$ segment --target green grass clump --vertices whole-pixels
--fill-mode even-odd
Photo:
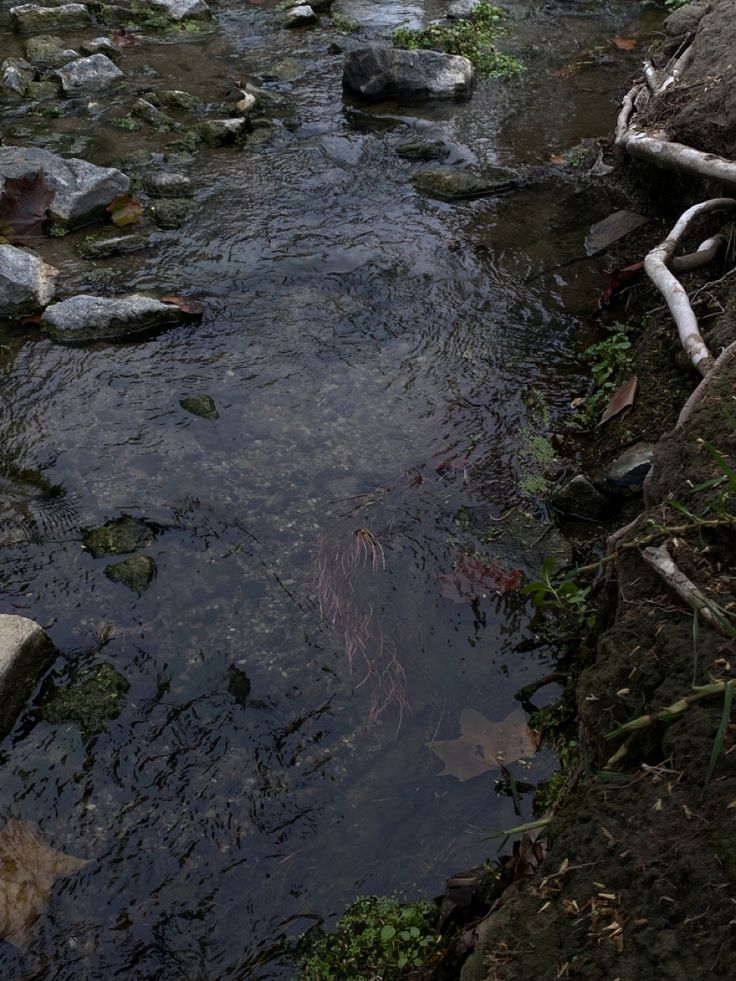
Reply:
[[[394,898],[379,896],[363,896],[356,899],[345,911],[339,920],[334,933],[325,935],[312,942],[309,951],[299,962],[298,977],[302,981],[364,981],[368,978],[380,977],[387,981],[408,976],[422,966],[440,939],[436,932],[437,907],[427,900],[404,906]]]
[[[452,23],[436,23],[421,29],[399,28],[394,32],[393,41],[396,46],[407,50],[427,49],[467,57],[479,72],[496,77],[512,76],[523,69],[518,59],[496,50],[495,42],[504,32],[502,25],[505,15],[500,9],[482,1],[475,7],[471,16]]]

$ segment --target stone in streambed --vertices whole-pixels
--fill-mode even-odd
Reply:
[[[5,178],[35,177],[42,169],[46,183],[56,192],[47,212],[51,220],[64,225],[78,225],[104,214],[106,206],[118,196],[127,193],[130,183],[128,177],[117,169],[100,167],[78,158],[63,158],[48,150],[32,147],[5,146],[0,148],[0,194],[3,188]]]
[[[77,93],[98,92],[104,91],[115,86],[125,78],[123,73],[105,54],[95,54],[87,57],[76,59],[56,71],[65,94],[72,95]]]
[[[153,541],[153,535],[151,529],[144,522],[136,520],[127,514],[121,517],[107,522],[103,525],[90,531],[83,540],[84,547],[95,558],[105,555],[113,555],[134,553],[137,549],[150,545]]]
[[[42,317],[41,324],[54,339],[63,343],[83,343],[100,340],[121,340],[156,327],[161,327],[178,322],[182,317],[177,307],[139,294],[130,295],[110,299],[84,295],[80,295],[48,307]]]
[[[179,22],[187,20],[205,20],[211,18],[211,11],[205,0],[149,0],[150,5],[163,13],[174,22]]]
[[[187,397],[181,400],[179,404],[184,409],[190,413],[199,417],[212,420],[219,418],[219,413],[213,400],[210,395],[202,394]]]
[[[229,119],[207,120],[196,127],[197,134],[208,146],[215,147],[234,142],[240,136],[248,132],[248,121],[244,118],[227,118]]]
[[[418,189],[428,194],[445,199],[465,199],[498,194],[517,187],[520,182],[518,175],[504,168],[494,168],[478,174],[465,170],[451,170],[423,171],[412,176],[412,184]]]
[[[451,20],[472,18],[481,0],[458,0],[451,4],[446,13],[446,17]]]
[[[350,91],[371,100],[394,98],[433,98],[448,99],[467,98],[471,95],[473,80],[473,66],[467,58],[425,50],[410,51],[376,45],[372,45],[346,53],[343,66],[343,85]]]
[[[79,56],[78,52],[65,46],[62,38],[56,35],[38,35],[28,39],[25,44],[26,56],[29,62],[55,68],[60,68]]]
[[[119,715],[130,686],[126,678],[111,665],[105,662],[89,670],[79,672],[68,685],[52,689],[43,699],[40,708],[40,717],[52,724],[72,724],[78,727],[85,742],[104,731],[107,724]]]
[[[142,120],[160,132],[169,132],[183,129],[182,125],[174,120],[147,100],[139,97],[133,104],[130,110],[130,115]]]
[[[644,481],[652,466],[654,450],[654,445],[647,442],[640,442],[625,450],[610,465],[605,472],[603,480],[603,487],[611,493],[626,496],[639,494],[643,490]]]
[[[556,509],[567,515],[589,518],[598,518],[606,508],[606,499],[585,475],[579,474],[570,480],[552,494],[550,502]]]
[[[180,198],[192,194],[192,184],[190,178],[183,174],[166,171],[157,171],[144,177],[144,188],[148,194],[154,197],[169,198]]]
[[[21,97],[25,94],[27,85],[34,78],[34,71],[33,66],[23,59],[13,58],[4,60],[0,66],[0,85],[6,94]]]
[[[120,562],[112,564],[106,567],[104,571],[107,578],[114,582],[122,584],[132,591],[141,594],[147,589],[157,572],[156,564],[153,559],[146,555],[140,553]]]
[[[106,235],[95,237],[87,237],[76,245],[76,250],[79,255],[88,260],[98,260],[142,250],[151,246],[150,236],[142,233],[128,233],[116,235]]]
[[[33,691],[40,677],[55,659],[57,651],[46,633],[39,624],[25,617],[7,614],[0,614],[0,739],[8,734]]]
[[[100,36],[95,38],[82,42],[80,46],[80,51],[85,55],[103,54],[114,60],[122,56],[121,48],[115,45],[110,37]]]
[[[643,216],[627,210],[619,210],[592,226],[585,240],[585,251],[589,257],[603,251],[618,241],[639,228],[648,223],[649,219]]]
[[[45,101],[58,99],[60,94],[58,83],[47,80],[32,81],[27,84],[25,92],[26,97],[35,101]]]
[[[310,5],[302,3],[292,7],[285,12],[282,19],[283,26],[287,28],[296,28],[313,24],[317,21],[317,16]]]
[[[200,112],[204,109],[204,104],[200,98],[182,90],[164,90],[159,92],[157,97],[160,104],[169,109],[194,113]]]
[[[149,208],[150,216],[160,229],[175,229],[181,227],[189,216],[193,208],[193,203],[185,198],[165,198],[154,201]]]
[[[92,21],[91,13],[85,5],[76,3],[45,7],[35,4],[23,4],[11,8],[10,13],[14,28],[19,31],[29,33],[38,33],[50,30],[73,30],[89,26]]]
[[[400,144],[395,147],[396,154],[404,159],[421,161],[440,160],[447,154],[447,147],[442,141],[434,141],[432,142],[409,142]]]
[[[12,245],[0,245],[0,317],[16,317],[36,310],[47,305],[55,295],[56,283],[59,271],[55,268],[41,261],[38,257]]]

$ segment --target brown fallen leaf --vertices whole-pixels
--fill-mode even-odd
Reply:
[[[633,405],[635,399],[638,383],[638,376],[632,375],[618,388],[609,401],[603,412],[600,420],[597,425],[599,427],[612,418]]]
[[[133,46],[135,42],[133,37],[132,37],[126,32],[124,28],[120,28],[114,32],[112,36],[112,43],[118,47]]]
[[[491,594],[502,594],[518,588],[522,585],[523,575],[520,570],[505,567],[493,559],[478,558],[460,550],[457,555],[452,572],[438,575],[444,597],[458,603],[471,602]]]
[[[505,719],[494,723],[480,713],[470,708],[464,708],[460,715],[461,736],[454,740],[434,741],[430,747],[443,763],[444,767],[439,776],[452,775],[462,782],[493,769],[499,769],[502,763],[507,766],[515,761],[535,754],[539,746],[540,736],[528,727],[525,713],[520,709],[514,709]]]
[[[567,165],[569,162],[565,154],[552,154],[549,158],[550,163],[555,165],[562,166]]]
[[[644,269],[644,265],[643,260],[621,268],[615,269],[610,273],[610,279],[609,286],[604,290],[599,299],[599,307],[606,307],[610,305],[615,295],[626,286],[631,284],[639,279],[643,273]]]
[[[116,197],[106,208],[107,212],[111,214],[112,221],[119,226],[126,226],[137,222],[143,214],[143,206],[137,201],[125,193]]]
[[[6,178],[0,200],[0,235],[12,244],[32,244],[44,238],[43,224],[46,220],[48,208],[55,196],[55,191],[46,183],[43,170],[39,170],[33,177]]]
[[[619,36],[615,36],[609,39],[611,44],[620,50],[632,50],[636,48],[638,42],[634,39],[627,39]]]
[[[201,317],[204,311],[204,306],[201,302],[185,297],[174,295],[168,295],[161,297],[161,302],[177,306],[181,312],[189,316],[196,317]]]
[[[69,876],[89,862],[46,846],[32,823],[15,818],[8,821],[0,833],[0,936],[20,948],[24,947],[34,923],[45,907],[56,878]]]

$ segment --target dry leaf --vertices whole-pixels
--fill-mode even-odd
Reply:
[[[565,154],[552,154],[549,158],[550,163],[555,165],[562,166],[567,165],[569,162]]]
[[[602,414],[598,427],[602,426],[606,422],[626,409],[630,408],[634,403],[638,382],[638,377],[634,374],[624,382],[616,391],[611,398]]]
[[[520,570],[506,568],[493,559],[476,558],[460,550],[455,559],[453,573],[438,575],[438,579],[442,584],[442,592],[444,597],[458,603],[471,602],[491,594],[501,594],[520,587],[523,581],[523,575]]]
[[[117,196],[105,209],[111,214],[112,220],[117,226],[124,226],[135,223],[138,221],[143,213],[143,206],[137,201],[125,194]]]
[[[87,864],[89,860],[77,858],[45,845],[32,824],[21,819],[10,819],[0,833],[0,936],[18,947],[23,947],[36,920],[43,911],[56,878],[70,875]]]
[[[133,46],[135,42],[133,38],[126,32],[124,28],[120,28],[114,32],[112,36],[112,41],[115,46],[120,47]]]
[[[6,178],[0,200],[0,233],[10,244],[32,244],[44,238],[43,225],[47,216],[47,210],[54,198],[56,192],[49,187],[45,180],[43,170],[39,170],[33,177]]]
[[[174,295],[167,295],[160,298],[162,303],[177,306],[181,312],[192,317],[201,317],[204,311],[204,307],[201,302],[185,297]]]
[[[610,43],[620,50],[633,50],[637,45],[637,41],[633,39],[627,39],[619,36],[615,36],[609,39]]]
[[[461,736],[454,740],[436,741],[430,747],[444,764],[444,768],[439,775],[452,775],[462,782],[493,769],[499,769],[502,763],[507,766],[515,761],[535,754],[539,746],[539,735],[528,727],[525,715],[521,709],[514,709],[505,719],[494,723],[480,713],[470,708],[464,708],[460,715]]]
[[[599,299],[599,306],[606,307],[610,305],[616,293],[624,287],[638,280],[641,276],[644,270],[644,262],[640,261],[625,267],[613,270],[610,274],[610,282],[608,287],[601,295]]]

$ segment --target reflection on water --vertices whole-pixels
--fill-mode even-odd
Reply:
[[[0,438],[5,469],[0,482],[3,607],[46,623],[63,654],[52,670],[57,685],[104,660],[131,684],[120,713],[97,738],[84,744],[75,725],[45,723],[31,706],[3,748],[3,814],[37,821],[53,846],[93,860],[78,875],[59,883],[23,957],[7,944],[0,952],[3,977],[292,978],[280,946],[363,890],[436,895],[448,873],[484,860],[483,833],[516,820],[511,800],[496,793],[492,773],[463,783],[444,776],[429,744],[457,736],[460,712],[467,706],[494,720],[508,715],[516,689],[544,671],[550,652],[516,653],[530,613],[513,591],[473,604],[442,588],[461,555],[492,555],[530,575],[544,552],[493,538],[500,517],[511,506],[539,507],[519,491],[518,434],[529,424],[528,390],[540,390],[554,411],[569,400],[578,315],[591,272],[568,263],[608,203],[546,185],[508,198],[448,204],[419,196],[408,182],[416,166],[397,157],[392,147],[413,137],[448,141],[451,164],[538,161],[580,137],[609,128],[609,104],[626,68],[606,61],[553,92],[547,69],[630,25],[631,5],[516,5],[513,24],[530,69],[517,83],[482,82],[467,105],[351,107],[342,101],[339,56],[325,54],[330,32],[272,33],[263,7],[226,7],[221,25],[239,73],[258,72],[288,53],[305,63],[305,77],[282,87],[293,113],[268,144],[241,153],[210,153],[197,179],[199,209],[184,234],[162,239],[157,255],[127,265],[135,287],[193,292],[205,299],[205,319],[132,344],[68,349],[27,333],[3,366]],[[107,561],[81,550],[83,531],[123,514],[145,519],[156,531],[149,553],[159,573],[140,598],[104,576]],[[380,32],[422,15],[417,4],[359,2],[344,8]],[[220,415],[214,422],[185,413],[178,402],[199,392],[213,396]],[[539,780],[554,762],[543,750],[524,778]],[[248,677],[247,698],[232,694],[232,668]],[[70,289],[91,273],[65,260]],[[16,479],[31,468],[45,477],[40,489]]]

